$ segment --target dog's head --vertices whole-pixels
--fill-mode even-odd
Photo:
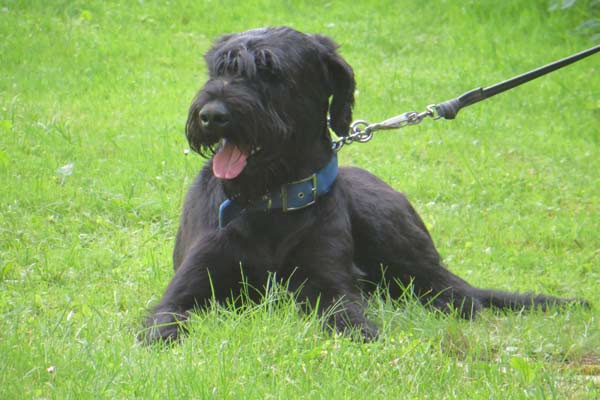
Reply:
[[[277,175],[283,179],[287,169],[295,167],[291,161],[314,156],[308,152],[331,151],[331,140],[327,126],[327,116],[329,112],[331,129],[339,136],[347,135],[352,116],[355,83],[352,68],[336,53],[337,45],[325,36],[303,34],[290,28],[280,27],[253,30],[221,37],[205,55],[210,78],[196,96],[191,106],[186,126],[186,135],[192,149],[205,156],[212,156],[212,167],[215,177],[229,182],[255,182],[260,176],[267,186]]]

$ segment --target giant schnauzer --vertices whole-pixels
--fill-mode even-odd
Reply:
[[[211,300],[222,301],[240,294],[244,284],[257,288],[264,287],[272,275],[284,281],[305,305],[315,308],[326,316],[326,325],[340,332],[356,331],[367,340],[377,337],[377,327],[365,317],[363,293],[372,293],[383,284],[392,298],[399,298],[407,287],[424,303],[446,312],[453,310],[470,319],[484,306],[504,309],[541,308],[570,301],[549,296],[511,293],[475,288],[445,268],[424,224],[405,196],[365,170],[353,167],[338,167],[329,128],[338,136],[348,135],[354,100],[355,83],[352,69],[336,51],[337,46],[329,37],[305,34],[286,27],[253,30],[221,37],[205,55],[210,78],[192,101],[186,126],[186,135],[192,149],[210,158],[193,183],[185,200],[173,256],[175,273],[162,298],[147,321],[146,341],[171,340],[178,337],[182,323],[194,308],[206,306]]]

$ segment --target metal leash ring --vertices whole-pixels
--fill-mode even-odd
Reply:
[[[351,133],[350,135],[351,141],[356,141],[360,143],[365,143],[369,141],[373,138],[373,133],[374,133],[372,129],[370,129],[370,125],[367,121],[361,120],[357,120],[352,123],[350,127]]]

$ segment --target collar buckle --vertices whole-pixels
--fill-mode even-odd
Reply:
[[[317,174],[313,174],[306,178],[283,185],[281,188],[282,208],[283,212],[298,210],[308,207],[316,203],[318,191],[317,192],[318,183]],[[311,198],[307,198],[307,194],[311,196]]]

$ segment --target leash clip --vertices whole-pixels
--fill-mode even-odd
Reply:
[[[435,120],[441,118],[436,108],[436,105],[430,105],[422,112],[410,111],[390,118],[378,123],[370,124],[364,120],[357,120],[352,123],[350,127],[350,131],[348,135],[333,141],[332,146],[334,151],[337,152],[345,145],[351,144],[355,142],[364,143],[370,141],[373,137],[374,132],[381,130],[401,129],[407,126],[416,125],[422,122],[426,118],[431,118]]]
[[[416,125],[422,122],[423,118],[430,117],[434,118],[435,116],[434,106],[431,105],[426,108],[426,111],[420,112],[413,111],[404,113],[394,117],[388,119],[381,122],[370,125],[366,128],[370,131],[385,130],[396,129],[400,129],[410,125]]]

